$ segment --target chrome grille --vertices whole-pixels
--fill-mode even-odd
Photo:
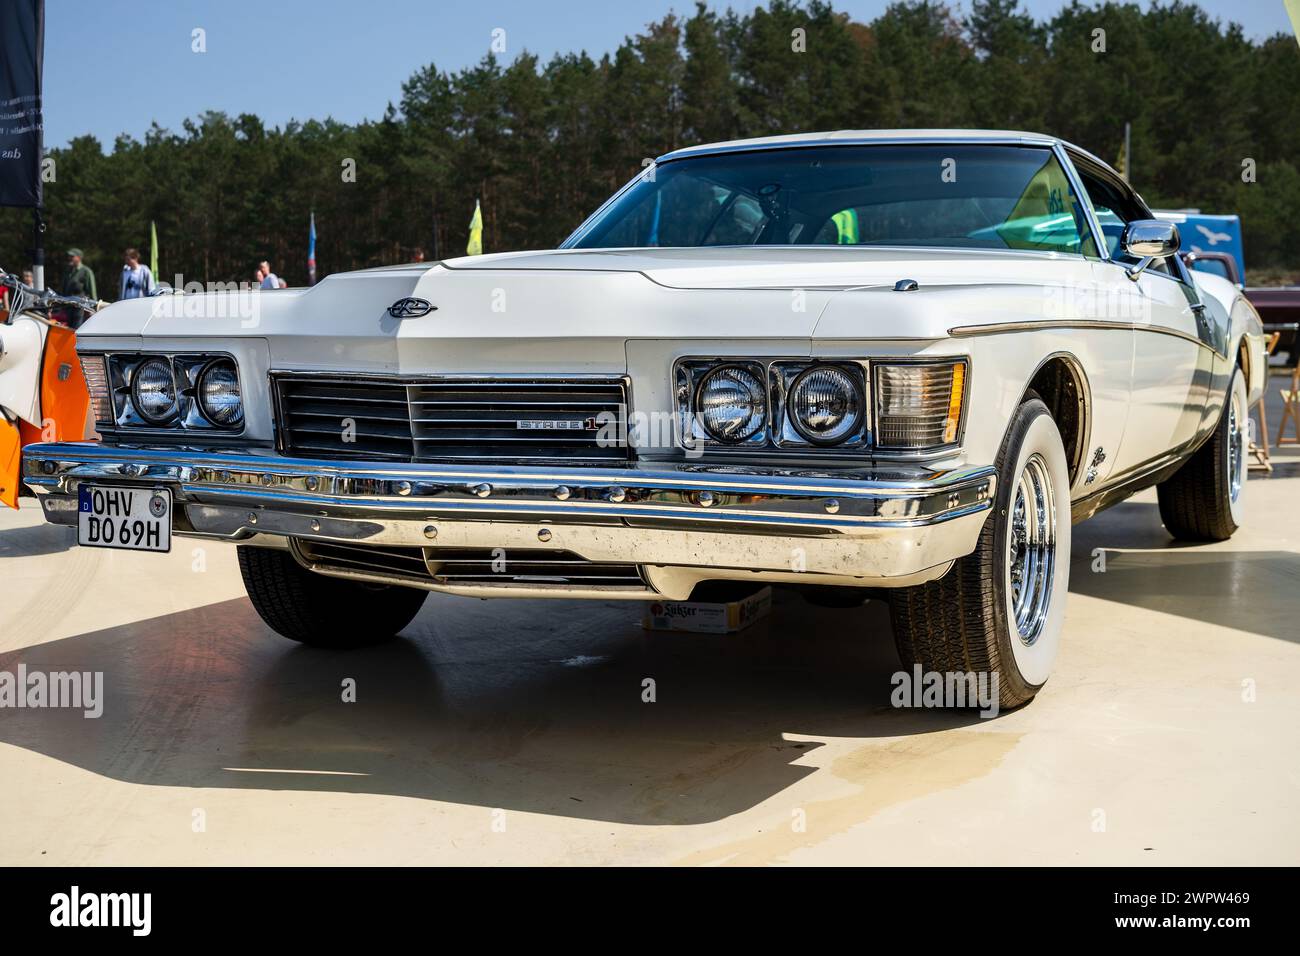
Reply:
[[[600,439],[602,424],[612,425],[604,434],[618,438],[617,424],[625,420],[626,399],[622,381],[566,382],[445,381],[409,386],[411,422],[418,460],[503,458],[543,461],[602,460],[625,461],[629,455],[625,442],[605,443]]]
[[[292,543],[302,563],[310,567],[321,567],[381,576],[402,578],[427,584],[429,576],[422,549],[417,547],[381,547],[323,542],[295,539]]]
[[[646,591],[648,587],[636,565],[593,563],[571,552],[559,550],[520,550],[378,546],[294,539],[291,547],[299,562],[312,569],[363,575],[396,583],[407,582],[413,585],[481,585],[530,588],[591,588]]]
[[[524,550],[446,549],[432,548],[425,551],[433,577],[440,583],[451,585],[487,584],[541,587],[554,586],[624,587],[646,590],[637,565],[593,563],[571,552],[556,550]]]
[[[308,379],[282,379],[278,381],[281,425],[285,452],[300,452],[312,457],[378,458],[388,460],[411,461],[414,453],[406,389],[398,384],[383,382],[351,382]]]
[[[282,450],[314,457],[414,461],[477,461],[622,463],[631,457],[626,438],[626,388],[624,380],[470,379],[417,380],[276,376]]]

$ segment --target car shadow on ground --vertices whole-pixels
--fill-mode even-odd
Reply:
[[[0,710],[0,740],[113,779],[144,785],[385,794],[604,821],[649,825],[706,823],[753,808],[818,770],[820,742],[835,737],[860,742],[852,754],[833,763],[836,773],[884,801],[910,780],[924,792],[949,788],[988,773],[1019,737],[990,722],[985,733],[950,733],[981,722],[975,713],[891,708],[892,676],[900,669],[883,603],[841,610],[814,607],[792,592],[781,591],[771,617],[736,635],[643,632],[640,605],[630,602],[492,601],[433,595],[400,640],[360,652],[329,652],[297,646],[269,632],[245,599],[221,602],[0,654],[0,670],[103,672],[104,715],[91,720],[72,710]],[[1154,504],[1130,501],[1074,528],[1072,592],[1293,640],[1295,629],[1269,594],[1300,584],[1300,555],[1176,546],[1163,530]],[[1091,570],[1099,549],[1107,557],[1104,574]]]
[[[331,652],[297,646],[267,631],[246,600],[234,600],[0,654],[0,670],[103,671],[104,715],[90,720],[71,710],[0,710],[0,740],[108,777],[142,785],[377,793],[633,824],[690,824],[718,820],[759,804],[817,770],[804,759],[827,737],[866,738],[881,751],[856,768],[864,784],[896,789],[896,764],[943,752],[946,731],[979,722],[977,714],[891,708],[891,677],[899,668],[884,607],[878,603],[850,610],[820,609],[785,591],[769,619],[733,636],[643,632],[639,606],[628,602],[478,601],[433,594],[414,625],[394,643],[357,652]],[[955,760],[931,783],[942,788],[985,773],[998,761]],[[343,702],[345,680],[354,682],[356,702]],[[654,702],[647,702],[647,680],[653,681]]]
[[[1236,551],[1230,545],[1174,542],[1161,524],[1157,503],[1127,501],[1073,528],[1070,589],[1074,593],[1288,641],[1300,642],[1300,633],[1289,604],[1278,596],[1300,590],[1300,552],[1274,550]]]
[[[76,529],[71,527],[49,524],[43,521],[37,525],[0,528],[0,559],[39,556],[64,552],[76,546]]]

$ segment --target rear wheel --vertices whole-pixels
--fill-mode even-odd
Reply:
[[[906,668],[918,665],[928,672],[973,674],[996,686],[1000,707],[1016,707],[1032,699],[1050,675],[1058,652],[1068,585],[1071,523],[1068,467],[1060,433],[1044,402],[1032,396],[1018,408],[997,459],[998,485],[994,508],[983,526],[975,551],[958,560],[942,579],[890,592],[891,617],[899,654]]]
[[[1243,496],[1246,481],[1247,457],[1246,439],[1249,416],[1245,378],[1240,368],[1235,368],[1227,402],[1213,436],[1169,478],[1157,486],[1160,514],[1165,527],[1176,539],[1188,541],[1218,541],[1230,538],[1243,521]]]
[[[427,592],[419,589],[372,584],[324,576],[303,568],[288,551],[239,545],[237,550],[240,570],[249,599],[265,623],[282,636],[311,646],[340,649],[372,645],[393,638],[414,619],[427,597]]]

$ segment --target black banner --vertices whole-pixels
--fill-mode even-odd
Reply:
[[[42,205],[41,157],[43,132],[42,81],[44,34],[44,0],[3,0],[4,15],[0,19],[0,206],[37,207]]]
[[[944,869],[927,868],[640,871],[515,870],[307,869],[5,868],[2,935],[9,950],[50,940],[99,948],[151,939],[168,946],[200,938],[210,946],[291,943],[296,951],[322,942],[334,954],[362,939],[371,951],[386,939],[474,930],[498,949],[522,932],[529,946],[573,947],[630,932],[604,920],[623,906],[629,921],[659,919],[664,938],[687,927],[697,948],[709,948],[714,937],[729,951],[752,938],[772,950],[787,937],[804,949],[824,935],[808,924],[814,915],[849,925],[863,941],[894,939],[908,951],[990,950],[989,940],[1065,940],[1076,945],[1125,939],[1133,947],[1186,946],[1193,939],[1206,939],[1217,953],[1231,953],[1295,935],[1294,869],[1198,868],[997,869],[974,865]],[[712,901],[741,895],[768,903],[726,917]]]

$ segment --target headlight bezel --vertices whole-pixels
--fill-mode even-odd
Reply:
[[[131,369],[128,387],[129,402],[132,410],[148,427],[161,428],[170,427],[172,422],[181,417],[182,400],[181,392],[172,363],[162,356],[152,356],[143,359]],[[142,377],[149,369],[160,368],[163,379],[163,388],[170,387],[170,403],[165,413],[156,415],[151,411],[147,411],[141,396],[141,385]]]
[[[970,384],[970,356],[963,354],[946,355],[816,356],[680,356],[674,362],[675,414],[678,443],[689,454],[703,449],[722,457],[752,458],[759,455],[786,454],[810,459],[835,458],[857,461],[876,459],[921,462],[935,461],[959,453],[964,439]],[[954,433],[941,435],[942,443],[922,446],[882,445],[879,424],[880,407],[877,386],[878,369],[894,366],[952,366],[960,368],[959,389],[949,395],[949,404],[957,409]],[[730,444],[714,440],[698,423],[697,385],[713,369],[730,365],[739,365],[766,374],[769,398],[768,407],[769,426],[742,443]],[[839,440],[819,441],[805,429],[796,428],[796,418],[791,404],[793,387],[800,376],[825,365],[846,373],[856,388],[861,410],[860,421]]]
[[[759,434],[767,431],[771,421],[771,401],[766,382],[766,376],[743,362],[727,362],[715,366],[705,371],[695,385],[692,406],[699,426],[708,438],[719,444],[734,447],[755,439]],[[706,389],[723,374],[735,371],[752,379],[757,393],[757,401],[761,404],[749,415],[748,430],[733,437],[724,437],[710,426],[703,406]]]
[[[194,384],[194,404],[199,413],[214,427],[226,431],[241,429],[246,415],[243,399],[243,391],[236,361],[227,357],[216,357],[205,364],[199,371]],[[204,396],[204,389],[208,376],[228,369],[234,376],[234,391],[238,400],[236,406],[238,415],[233,421],[227,422],[219,421],[218,416],[210,410]]]
[[[858,452],[870,445],[871,410],[868,395],[868,381],[866,364],[860,361],[815,358],[795,361],[777,361],[772,363],[774,386],[779,391],[779,403],[782,428],[778,431],[776,446],[782,448],[799,448],[815,452]],[[857,422],[839,438],[828,440],[809,434],[801,424],[793,410],[793,392],[800,380],[811,371],[827,367],[833,368],[848,377],[856,393],[861,410]]]
[[[740,357],[729,359],[682,359],[675,364],[674,377],[677,398],[675,424],[680,444],[687,449],[706,448],[723,451],[749,451],[758,450],[769,446],[772,427],[772,394],[767,385],[767,369],[762,362]],[[719,440],[708,432],[698,411],[700,389],[705,379],[712,373],[726,367],[741,367],[755,377],[765,390],[766,406],[762,426],[746,438],[730,442]]]
[[[83,369],[97,362],[103,363],[107,385],[107,410],[112,414],[108,420],[100,417],[98,403],[92,403],[96,429],[101,435],[166,436],[181,433],[196,437],[204,436],[240,437],[246,432],[247,408],[244,402],[244,379],[238,360],[231,353],[209,350],[192,352],[121,350],[94,348],[78,352]],[[196,393],[198,378],[207,367],[218,363],[228,363],[234,370],[241,398],[242,412],[237,425],[225,426],[212,422],[200,409]],[[139,411],[135,398],[134,378],[138,369],[155,360],[167,363],[172,375],[177,399],[174,413],[166,420],[151,420]]]

